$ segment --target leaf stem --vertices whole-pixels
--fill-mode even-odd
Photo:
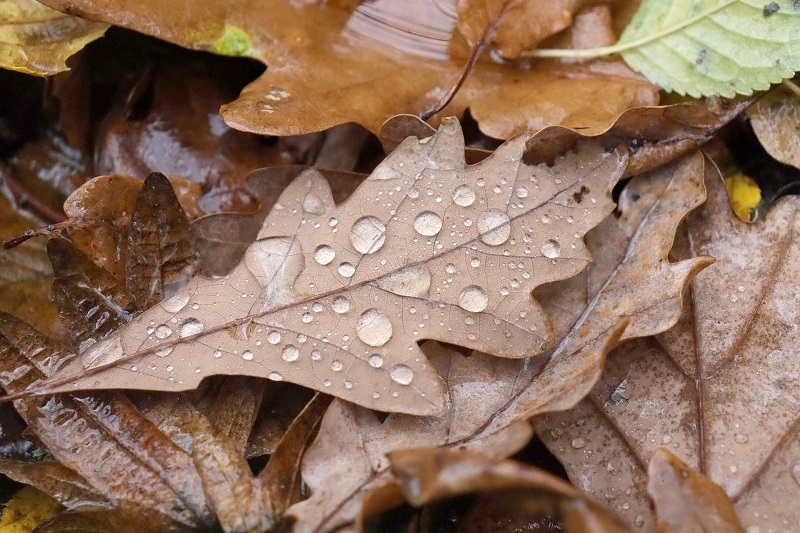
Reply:
[[[704,12],[654,34],[624,43],[620,43],[610,46],[586,49],[539,49],[522,52],[519,57],[536,58],[565,58],[588,59],[608,56],[644,46],[664,37],[681,30],[731,5],[740,0],[727,0],[721,4]]]

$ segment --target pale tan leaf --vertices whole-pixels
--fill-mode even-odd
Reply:
[[[777,86],[758,99],[747,111],[753,130],[761,143],[770,155],[780,162],[800,168],[800,112],[800,95],[794,82],[788,81],[786,85]]]
[[[780,200],[761,222],[746,224],[733,217],[718,171],[707,167],[708,203],[688,219],[686,247],[691,256],[710,254],[718,261],[693,282],[686,315],[672,331],[621,348],[609,358],[606,374],[589,397],[571,412],[550,416],[540,425],[542,439],[566,466],[571,479],[648,530],[654,528],[645,489],[645,468],[657,448],[663,445],[727,492],[745,529],[757,527],[764,531],[792,530],[800,526],[797,502],[800,497],[800,450],[797,425],[800,414],[795,397],[798,384],[798,275],[798,199],[791,197]]]
[[[442,383],[416,343],[428,337],[514,359],[534,355],[553,345],[548,325],[530,293],[535,286],[574,275],[590,262],[581,237],[611,211],[610,189],[625,169],[626,155],[620,151],[607,151],[593,141],[582,143],[551,165],[528,166],[522,160],[527,137],[516,137],[478,165],[465,167],[463,138],[457,120],[447,120],[435,136],[421,140],[410,138],[388,157],[344,204],[335,207],[326,181],[316,172],[305,172],[286,189],[240,264],[229,275],[215,279],[197,277],[177,293],[136,318],[123,329],[85,351],[55,376],[56,389],[45,387],[39,392],[83,388],[124,388],[182,390],[194,388],[204,376],[215,374],[256,375],[300,384],[379,410],[424,414],[440,412],[444,406]]]

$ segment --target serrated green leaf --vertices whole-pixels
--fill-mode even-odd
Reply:
[[[64,14],[31,0],[0,0],[0,67],[40,76],[46,76],[67,70],[66,59],[83,48],[88,43],[102,36],[109,25]]]
[[[694,97],[717,95],[732,97],[737,93],[748,95],[754,90],[766,89],[769,85],[790,77],[800,68],[800,2],[789,0],[766,2],[762,0],[643,0],[639,9],[620,38],[617,47],[626,48],[620,53],[628,65],[665,89]]]

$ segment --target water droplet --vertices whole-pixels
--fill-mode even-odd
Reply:
[[[253,359],[255,357],[254,356],[253,352],[249,350],[245,350],[242,354],[242,358],[245,360],[249,361]]]
[[[442,228],[443,222],[439,215],[430,211],[425,211],[416,216],[414,223],[414,228],[420,235],[427,236],[434,236],[438,234]]]
[[[548,214],[544,214],[541,218],[541,222],[545,224],[548,224],[551,220],[550,216]]]
[[[669,444],[672,440],[672,439],[671,435],[664,435],[662,438],[662,444]]]
[[[474,268],[476,268],[480,266],[480,260],[477,258],[473,258],[472,260],[471,258],[470,265]]]
[[[634,520],[634,524],[635,526],[640,528],[644,526],[644,517],[641,515],[637,515]]]
[[[745,287],[741,285],[737,287],[737,289],[738,291],[743,293],[744,291],[745,293]]]
[[[453,195],[453,201],[458,205],[463,207],[467,207],[473,204],[475,200],[476,196],[475,192],[470,186],[466,185],[460,185],[454,190]]]
[[[190,297],[188,293],[178,293],[171,297],[161,303],[161,307],[166,311],[170,313],[176,313],[180,311],[185,307],[188,302]]]
[[[456,268],[454,264],[450,263],[445,266],[445,272],[449,274],[453,274],[456,272]]]
[[[482,212],[478,220],[478,230],[480,234],[480,239],[486,244],[496,246],[503,244],[508,240],[511,231],[510,220],[507,214],[499,210],[493,209]]]
[[[366,216],[359,219],[353,224],[350,235],[350,239],[353,246],[356,250],[363,254],[370,254],[376,252],[383,246],[386,236],[386,227],[379,219],[373,216]]]
[[[222,357],[223,353],[221,350],[218,349],[214,351],[213,354],[215,358],[219,358]]]
[[[412,381],[414,377],[413,370],[407,366],[402,364],[399,364],[392,367],[389,371],[390,376],[392,380],[402,385],[409,385]]]
[[[276,372],[270,372],[267,376],[267,378],[273,381],[283,381],[283,377],[280,373]]]
[[[736,434],[735,437],[735,441],[738,443],[743,444],[748,442],[748,436],[743,434]]]
[[[792,468],[792,474],[793,478],[798,485],[800,485],[800,463],[796,463]]]
[[[179,329],[179,337],[185,337],[197,334],[203,331],[204,325],[202,322],[195,318],[189,318],[183,321]]]
[[[733,474],[734,474],[738,471],[738,467],[736,465],[733,465],[729,466],[729,471]]]
[[[350,308],[350,303],[348,299],[342,296],[338,296],[333,300],[331,308],[337,313],[342,314],[347,312]]]
[[[582,437],[577,437],[570,442],[571,446],[576,449],[580,449],[586,446],[587,444],[587,440]]]
[[[736,294],[732,294],[730,297],[730,301],[734,303],[736,303],[738,300],[738,296]]]
[[[349,381],[345,381],[344,384],[345,388],[348,389],[352,389],[353,387],[353,383]]]
[[[307,312],[302,315],[301,319],[303,323],[308,323],[312,322],[314,317],[313,316],[312,314]]]
[[[342,362],[338,360],[334,360],[331,364],[331,367],[334,372],[338,372],[342,370],[344,366]]]
[[[279,343],[281,340],[281,335],[279,332],[275,331],[271,331],[267,336],[267,340],[269,343],[274,345]]]
[[[459,306],[465,310],[471,312],[481,312],[486,309],[488,302],[488,295],[484,289],[474,284],[463,289],[459,297]]]
[[[397,295],[404,296],[422,297],[427,296],[431,283],[431,275],[426,265],[419,264],[394,272],[379,280],[378,285],[380,288]]]
[[[168,337],[172,334],[172,329],[165,324],[160,324],[162,325],[157,326],[155,330],[155,336],[160,339],[164,339]]]
[[[368,361],[369,365],[375,368],[380,368],[384,364],[384,360],[382,356],[378,354],[374,354],[369,357]]]
[[[171,354],[174,349],[174,346],[167,346],[159,348],[154,352],[156,356],[161,357],[165,357]]]
[[[339,265],[338,270],[339,274],[343,276],[348,278],[352,276],[355,272],[355,266],[350,263],[344,262]]]
[[[391,321],[386,316],[376,309],[372,308],[365,311],[359,318],[357,324],[357,335],[364,343],[370,346],[377,347],[382,346],[389,341],[393,333]]]
[[[317,350],[313,350],[311,353],[311,358],[313,361],[317,361],[321,359],[322,356],[321,352]]]
[[[166,368],[167,371],[169,372],[173,372],[174,370],[174,366],[172,365],[168,365]]]
[[[305,212],[313,215],[320,216],[325,213],[325,206],[323,202],[317,195],[312,192],[310,192],[305,195],[302,207]]]
[[[338,224],[338,220],[335,218],[330,218],[328,223],[330,227],[334,227]]]
[[[380,397],[380,393],[376,391],[375,390],[372,394],[373,399],[379,399]]]
[[[419,190],[414,187],[410,187],[407,193],[407,196],[412,199],[415,199],[419,197]]]
[[[316,248],[314,254],[314,258],[317,263],[321,265],[326,265],[330,263],[335,258],[336,254],[333,248],[327,245],[321,245]]]
[[[286,345],[282,351],[281,356],[284,361],[288,362],[292,362],[296,361],[299,357],[299,350],[295,346],[291,345]]]
[[[146,329],[146,333],[149,335],[153,334],[155,330],[155,327],[153,326],[148,326]]]
[[[560,250],[560,245],[557,241],[553,240],[547,240],[542,246],[541,251],[542,255],[546,257],[551,259],[559,257],[561,249]]]
[[[517,197],[520,198],[525,198],[527,197],[529,192],[527,188],[525,187],[519,187],[516,192]]]

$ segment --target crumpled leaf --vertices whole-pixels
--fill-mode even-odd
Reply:
[[[764,90],[774,83],[793,76],[795,71],[800,70],[800,38],[797,29],[800,18],[800,7],[795,1],[785,0],[767,3],[761,0],[697,0],[688,4],[682,0],[643,0],[640,7],[620,37],[618,45],[624,48],[621,54],[628,65],[665,89],[694,97],[719,95],[730,98],[738,94],[750,95],[753,90]]]
[[[476,353],[467,358],[433,344],[423,346],[448,386],[447,412],[435,417],[413,417],[392,413],[382,424],[367,410],[335,400],[322,422],[320,433],[303,460],[303,477],[313,493],[309,499],[293,506],[289,512],[298,518],[298,531],[328,530],[356,520],[366,501],[378,492],[387,500],[392,496],[385,492],[395,484],[388,472],[385,454],[394,450],[424,446],[442,446],[473,449],[500,458],[513,454],[529,435],[527,419],[542,413],[571,407],[587,394],[599,378],[605,354],[624,336],[631,338],[672,327],[680,314],[682,289],[710,259],[698,258],[673,264],[666,260],[678,222],[705,198],[701,180],[703,160],[697,153],[681,162],[661,170],[649,200],[623,208],[621,218],[610,217],[587,235],[587,244],[595,257],[588,274],[544,287],[539,291],[546,300],[561,342],[548,356],[523,361],[503,360]],[[626,318],[631,321],[623,334]],[[344,445],[358,441],[359,446]]]
[[[681,532],[704,531],[745,533],[727,496],[722,488],[686,465],[665,448],[660,448],[653,455],[648,467],[648,493],[653,500],[658,530],[668,532]]]
[[[551,474],[513,461],[497,461],[470,451],[457,451],[437,448],[396,451],[389,456],[395,476],[399,479],[406,499],[416,507],[436,501],[476,492],[479,500],[460,526],[466,530],[484,531],[481,527],[509,531],[538,529],[529,522],[534,521],[543,524],[553,524],[553,529],[576,533],[593,532],[621,532],[629,530],[619,518],[597,504],[576,488]]]
[[[266,72],[244,90],[238,100],[221,108],[227,123],[236,128],[256,133],[285,136],[320,131],[345,122],[356,122],[376,133],[385,120],[398,113],[420,114],[439,101],[456,81],[470,53],[456,29],[455,14],[434,0],[363,2],[356,5],[336,3],[299,3],[274,0],[255,9],[246,1],[198,4],[194,2],[92,2],[88,0],[45,0],[51,7],[67,10],[93,20],[104,20],[188,47],[258,58],[268,65]],[[480,60],[444,114],[461,114],[468,106],[485,134],[506,139],[517,133],[556,124],[580,127],[609,123],[626,108],[658,103],[656,88],[633,73],[619,60],[578,64],[542,63],[531,69]]]
[[[550,415],[537,425],[543,442],[560,458],[572,480],[636,522],[652,524],[645,488],[645,468],[656,448],[663,446],[726,490],[744,527],[758,527],[764,530],[793,529],[800,521],[795,502],[800,495],[800,457],[796,422],[800,416],[794,396],[798,380],[798,269],[798,198],[781,198],[763,220],[747,225],[732,216],[726,193],[717,172],[710,169],[706,181],[710,198],[704,207],[688,219],[682,255],[713,255],[718,261],[691,284],[691,299],[684,318],[672,331],[621,348],[608,359],[606,374],[587,400],[568,413]]]
[[[96,490],[82,477],[74,471],[56,461],[41,461],[31,462],[2,459],[0,463],[0,472],[17,482],[30,485],[49,495],[66,508],[74,508],[86,506],[109,506],[108,500]]]
[[[1,0],[0,8],[0,67],[40,76],[49,76],[68,69],[66,60],[90,42],[101,37],[110,25],[103,23],[95,22],[64,14],[42,5],[34,0]]]
[[[626,156],[618,151],[605,151],[595,143],[581,144],[552,165],[528,166],[521,161],[527,137],[512,139],[478,165],[464,168],[462,135],[457,120],[447,120],[435,136],[419,141],[412,137],[377,167],[368,180],[343,204],[335,208],[323,177],[306,172],[288,187],[240,264],[230,275],[217,279],[195,278],[184,288],[68,363],[41,391],[131,387],[155,390],[183,390],[195,388],[202,377],[214,374],[256,375],[300,384],[379,410],[426,414],[443,409],[442,384],[417,345],[419,339],[432,338],[517,359],[545,350],[551,341],[547,327],[529,293],[536,285],[574,275],[589,262],[581,236],[611,211],[610,189],[624,170]]]
[[[800,169],[800,137],[797,133],[800,129],[800,94],[790,87],[797,87],[792,81],[786,84],[778,86],[770,90],[750,106],[746,111],[753,129],[762,145],[772,157],[781,162]]]

